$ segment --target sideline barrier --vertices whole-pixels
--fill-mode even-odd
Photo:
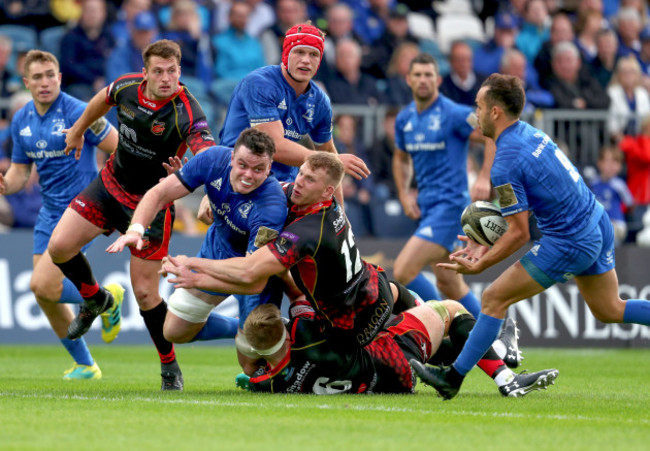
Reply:
[[[519,303],[510,308],[509,314],[516,319],[521,330],[521,342],[523,346],[568,347],[650,347],[650,328],[645,326],[600,323],[589,312],[574,282],[555,286],[537,296]],[[32,231],[15,231],[8,234],[0,234],[0,344],[17,343],[55,343],[56,338],[29,289],[29,282],[32,271]],[[116,343],[150,344],[150,339],[145,329],[129,284],[129,252],[116,255],[104,253],[104,249],[112,242],[116,235],[109,238],[99,237],[88,252],[88,256],[100,284],[117,282],[126,286],[127,290],[123,310],[123,329]],[[650,277],[645,266],[650,256],[650,249],[628,245],[617,248],[616,254],[620,293],[623,298],[639,298],[650,299]],[[364,259],[381,266],[392,274],[392,263],[406,240],[359,239],[358,244]],[[479,275],[467,276],[466,280],[475,293],[480,293],[515,257]],[[170,253],[175,254],[195,255],[203,239],[176,235],[171,240]],[[86,337],[89,343],[102,343],[98,320]],[[218,306],[224,314],[237,315],[237,303]],[[167,281],[161,280],[160,293],[166,300],[173,289]]]

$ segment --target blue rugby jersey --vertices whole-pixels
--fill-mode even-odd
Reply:
[[[287,204],[286,197],[278,181],[270,175],[259,188],[248,194],[234,193],[230,184],[231,160],[232,149],[220,146],[214,146],[196,155],[175,174],[188,190],[192,191],[201,185],[205,185],[205,190],[210,202],[214,220],[206,235],[203,246],[212,249],[216,247],[226,252],[229,257],[241,256],[254,251],[276,237],[282,229],[287,216]]]
[[[71,200],[98,175],[95,146],[105,139],[110,131],[111,125],[103,118],[97,121],[84,134],[85,141],[79,161],[75,159],[74,151],[66,156],[63,151],[66,147],[64,129],[69,129],[81,115],[86,107],[86,103],[62,92],[43,116],[39,115],[32,100],[15,114],[11,124],[11,130],[13,143],[12,162],[20,164],[28,164],[35,163],[39,176],[39,182],[42,188],[43,206],[47,209],[64,210]]]
[[[220,145],[233,147],[240,133],[247,128],[261,124],[280,120],[284,129],[284,137],[297,143],[303,136],[308,135],[316,145],[328,142],[332,139],[332,111],[329,97],[311,80],[309,88],[305,93],[297,97],[294,90],[283,77],[280,65],[259,68],[247,75],[236,87],[230,102],[223,127],[219,134]],[[293,181],[299,168],[273,162],[272,173],[279,181]]]
[[[408,153],[412,158],[418,189],[418,205],[424,209],[441,202],[445,202],[463,207],[470,202],[467,177],[467,159],[470,135],[474,129],[473,120],[473,109],[469,106],[457,104],[440,94],[434,103],[420,114],[413,101],[398,114],[395,125],[395,140],[397,148]]]
[[[528,210],[533,211],[537,219],[539,229],[545,235],[553,235],[565,238],[587,230],[599,219],[602,209],[597,207],[597,202],[594,195],[584,182],[578,171],[565,155],[545,133],[522,121],[518,121],[503,131],[496,141],[497,150],[491,172],[491,178],[499,197],[502,214],[506,216]],[[598,217],[591,218],[598,212]]]

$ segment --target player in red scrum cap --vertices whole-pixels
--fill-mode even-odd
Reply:
[[[273,168],[273,175],[281,181],[294,181],[297,169],[312,151],[298,143],[308,135],[314,143],[316,149],[336,153],[332,137],[332,111],[329,98],[312,80],[317,72],[323,57],[324,32],[307,22],[291,27],[286,33],[282,53],[282,64],[278,66],[267,66],[254,70],[240,82],[233,93],[220,136],[220,145],[232,146],[241,132],[248,127],[257,127],[271,136],[276,146]],[[358,179],[369,176],[369,171],[362,159],[350,154],[339,155],[347,173]]]

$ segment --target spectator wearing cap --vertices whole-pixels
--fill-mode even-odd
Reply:
[[[450,68],[450,72],[442,80],[440,87],[440,92],[450,99],[457,103],[468,105],[474,105],[477,93],[486,77],[476,73],[473,67],[473,52],[471,47],[466,42],[460,41],[456,41],[452,43],[449,56]]]
[[[639,13],[635,8],[628,7],[620,9],[616,17],[616,30],[619,38],[618,55],[619,58],[631,55],[638,56],[640,51],[641,46],[639,36],[642,26],[642,22]]]
[[[116,43],[116,47],[123,45],[129,40],[135,16],[142,12],[151,10],[151,0],[124,0],[121,5],[120,9],[117,11],[116,20],[110,24],[110,31]]]
[[[377,40],[373,43],[370,53],[364,57],[363,62],[364,71],[378,79],[386,79],[388,66],[391,56],[400,44],[407,42],[418,44],[418,39],[410,32],[407,20],[407,16],[410,11],[406,5],[402,4],[397,4],[390,12],[386,24],[385,30]]]
[[[264,55],[260,42],[245,31],[251,9],[247,2],[234,2],[230,10],[230,27],[225,31],[213,37],[213,46],[216,52],[214,71],[216,79],[213,85],[213,92],[219,102],[224,105],[228,104],[235,86],[250,72],[265,65]]]
[[[114,49],[111,53],[107,61],[106,70],[106,79],[112,81],[126,73],[141,72],[143,67],[142,53],[146,46],[155,41],[158,35],[158,25],[155,16],[150,11],[144,11],[135,15],[131,23],[129,35],[128,39]]]
[[[525,55],[528,61],[534,61],[543,43],[549,38],[550,34],[549,19],[546,6],[543,0],[530,0],[525,4],[524,19],[520,31],[515,40],[516,47]]]
[[[477,49],[474,55],[474,70],[479,73],[485,76],[498,72],[499,64],[505,50],[514,47],[518,31],[517,19],[512,13],[502,12],[495,17],[495,24],[494,37],[487,43]]]
[[[641,46],[638,58],[641,68],[643,76],[643,84],[650,93],[650,25],[646,25],[642,30],[639,35]]]
[[[565,41],[573,42],[575,38],[574,30],[571,21],[567,15],[562,13],[558,13],[553,18],[551,25],[549,39],[543,43],[534,61],[534,67],[537,73],[539,81],[541,87],[545,89],[549,89],[549,82],[552,76],[551,57],[551,53],[554,46],[559,43]]]

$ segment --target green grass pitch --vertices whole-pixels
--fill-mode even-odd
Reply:
[[[152,346],[92,345],[93,353],[104,373],[101,381],[70,382],[61,380],[62,372],[72,364],[60,346],[22,346],[0,345],[0,450],[52,449],[69,450],[82,449],[105,450],[141,449],[152,450],[246,449],[257,450],[402,450],[460,449],[537,450],[650,449],[650,352],[646,350],[525,350],[524,368],[531,371],[554,367],[561,371],[555,386],[519,399],[503,398],[492,381],[478,369],[471,372],[457,398],[442,402],[430,387],[419,384],[415,396],[381,395],[343,395],[327,397],[300,395],[256,395],[234,388],[234,376],[239,373],[233,348],[225,346],[177,346],[177,354],[184,372],[185,392],[160,393],[157,357]]]

